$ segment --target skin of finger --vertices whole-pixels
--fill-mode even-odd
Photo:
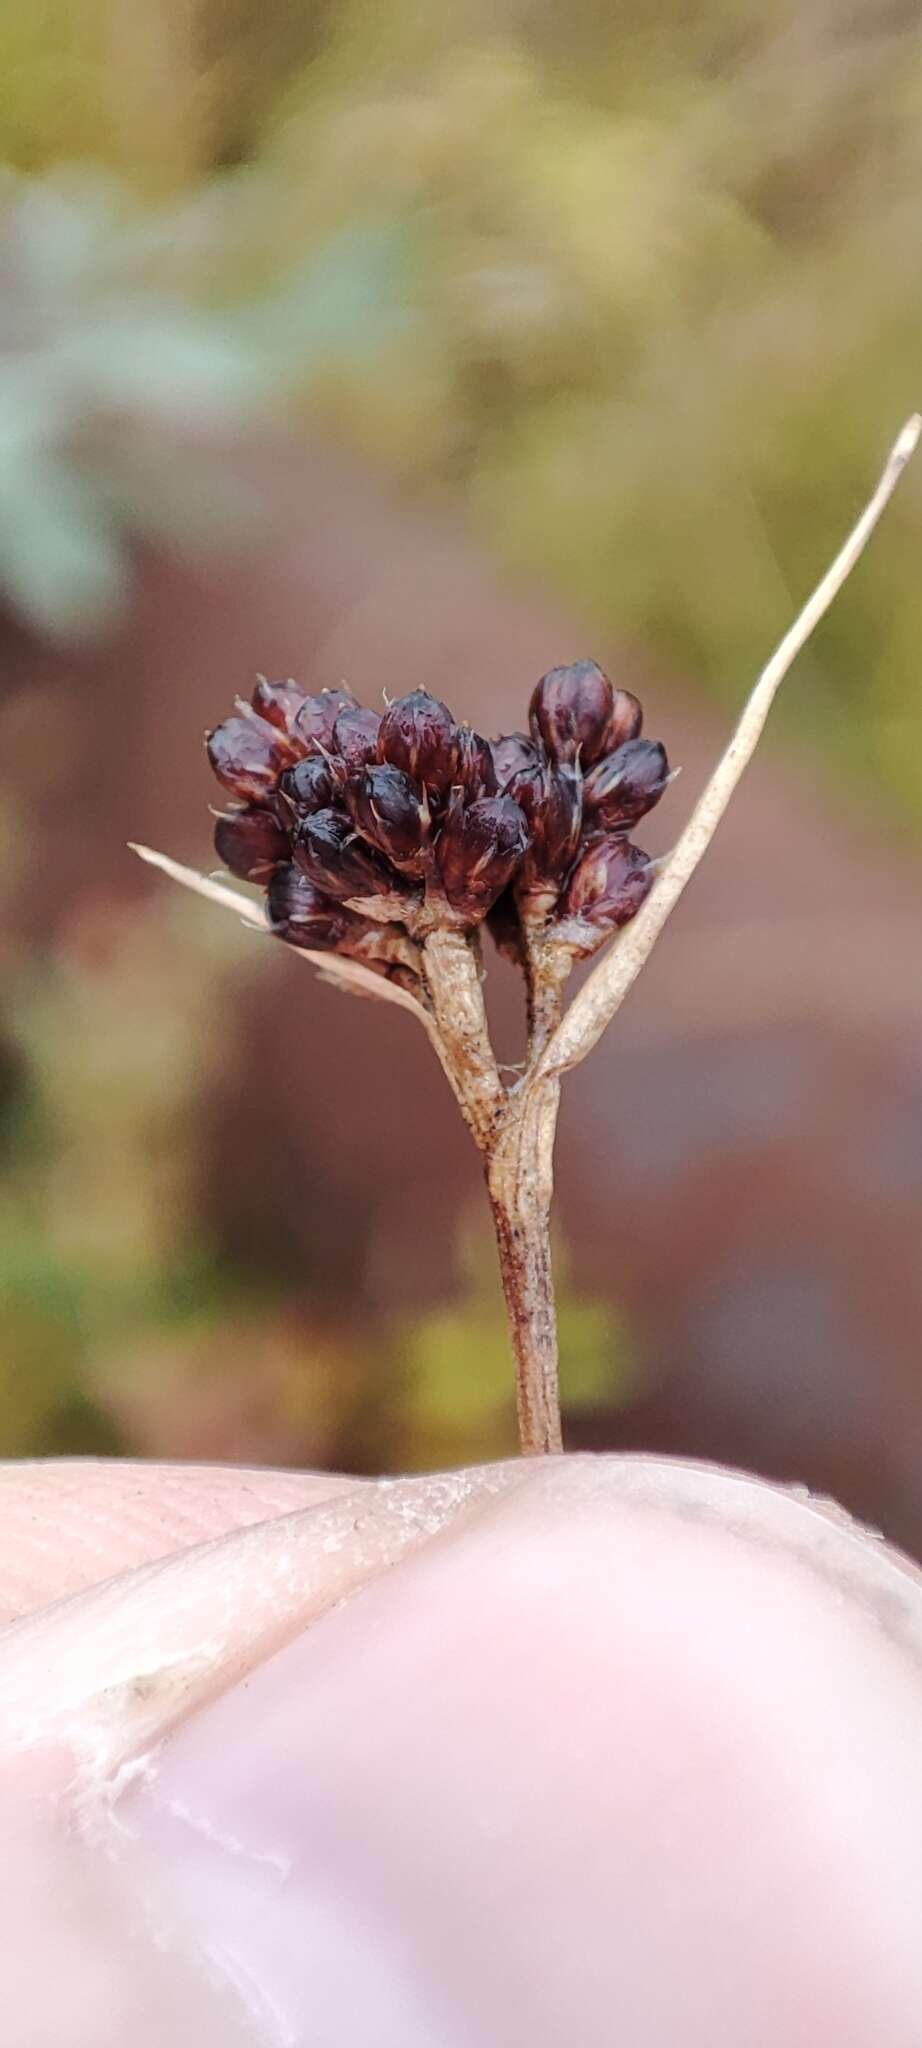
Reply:
[[[376,1572],[389,1570],[407,1550],[428,1540],[487,1493],[522,1484],[526,1468],[519,1462],[412,1480],[357,1483],[305,1509],[273,1516],[116,1576],[27,1615],[0,1631],[0,1756],[38,1747],[73,1759],[71,1798],[86,1813],[109,1798],[147,1750],[187,1714],[238,1680],[294,1634],[310,1626],[327,1605],[350,1597]]]
[[[31,1777],[32,1814],[71,1812],[75,1785],[107,1799],[131,1756],[140,1770],[139,1789],[122,1797],[113,1836],[79,1872],[53,1832],[65,1895],[92,1869],[98,1908],[98,1857],[122,1859],[117,1906],[133,1901],[131,1930],[102,1914],[100,1938],[121,1954],[151,1913],[161,1968],[187,1982],[190,1949],[211,1959],[215,1979],[261,2000],[258,2038],[273,2043],[365,2038],[360,2032],[320,2032],[322,2000],[362,1994],[375,1997],[374,2048],[392,2038],[438,2048],[476,2041],[610,2040],[610,2004],[630,2005],[622,1962],[655,1919],[648,1891],[684,1892],[674,1841],[627,1827],[617,1765],[628,1754],[633,1787],[667,1754],[678,1780],[702,1781],[686,1715],[664,1728],[652,1708],[664,1699],[680,1706],[694,1673],[714,1667],[713,1694],[690,1727],[729,1724],[714,1777],[732,1786],[741,1746],[734,1718],[741,1649],[754,1671],[770,1611],[782,1639],[744,1727],[752,1777],[766,1727],[794,1734],[793,1755],[863,1685],[849,1725],[866,1807],[860,1855],[844,1862],[874,1895],[885,1845],[874,1838],[875,1817],[912,1817],[917,1756],[919,1580],[840,1516],[734,1475],[640,1460],[579,1459],[453,1476],[449,1495],[440,1481],[407,1482],[378,1496],[379,1520],[330,1506],[286,1519],[297,1534],[289,1561],[294,1576],[315,1553],[307,1601],[284,1605],[283,1649],[254,1670],[273,1633],[251,1633],[244,1657],[219,1653],[207,1698],[241,1675],[217,1707],[197,1712],[146,1766],[133,1701],[112,1675],[147,1655],[152,1628],[176,1642],[174,1601],[185,1607],[184,1652],[203,1647],[215,1572],[235,1587],[230,1616],[270,1607],[279,1593],[277,1531],[256,1527],[60,1607],[40,1627],[7,1631],[31,1675],[6,1723],[7,1763]],[[786,2041],[918,2042],[918,1989],[904,1960],[898,1840],[890,1843],[882,1895],[897,1924],[884,1934],[857,1896],[831,1894],[842,1930],[843,1987],[806,1985],[824,2004],[820,2032],[787,2031]],[[806,1870],[807,1910],[829,1892],[829,1874],[809,1861],[830,1817],[810,1791],[822,1754],[778,1803],[776,1732],[767,1812],[749,1816],[763,1860],[780,1828],[784,1865]],[[824,1611],[859,1631],[844,1665],[815,1655],[818,1619],[746,1582],[745,1626],[716,1599],[728,1549],[821,1588]],[[66,1970],[40,1973],[54,1933],[36,1906],[12,1947],[55,2006],[55,2026],[44,2035],[10,2033],[11,2047],[39,2038],[84,2048],[79,1996],[68,1998]],[[633,2044],[760,2043],[783,2036],[682,2030],[657,2034],[659,1983],[691,1969],[669,1916],[641,2030],[624,2034]],[[732,1902],[726,1926],[757,1924],[719,1807],[716,1834],[706,1813],[693,1816]],[[691,1582],[657,1591],[652,1532],[666,1518]],[[73,1678],[75,1633],[84,1639],[83,1673],[68,1715],[46,1710],[56,1676],[56,1643]],[[646,1695],[651,1632],[637,1629],[641,1607],[676,1646],[677,1665]],[[279,1896],[252,1887],[287,1855],[299,1930],[288,1941]],[[563,1985],[583,2032],[564,2032],[539,1960],[560,1957],[550,1989]],[[621,1858],[639,1872],[626,1901],[612,1894],[611,1864]],[[801,1641],[810,1649],[806,1705],[788,1668]],[[494,1938],[480,1956],[468,1923],[475,1901]],[[263,1712],[260,1687],[283,1667],[282,1704]],[[276,1852],[264,1831],[279,1827],[279,1800],[295,1839]],[[208,1756],[228,1759],[232,1794],[209,1779]],[[625,1559],[644,1594],[621,1613]],[[293,1956],[306,1960],[309,1981],[292,1987],[284,1978]],[[911,1687],[913,1737],[896,1703],[903,1683]],[[730,1941],[731,2000],[746,1942]],[[444,1784],[460,1781],[462,1812],[444,1808]],[[875,1789],[871,1764],[889,1756],[894,1775]],[[258,1826],[232,1803],[251,1786]],[[879,2033],[864,2032],[868,1996],[878,2001]],[[319,1815],[301,1798],[325,1788],[329,1810]],[[860,1957],[865,2006],[852,1995],[851,1970]],[[607,1904],[604,1935],[593,1934],[592,1903]],[[235,1738],[212,1717],[244,1713]],[[99,1743],[99,1696],[109,1695],[105,1742]],[[643,1747],[621,1723],[632,1701]],[[522,1822],[531,1813],[549,1872]],[[523,1917],[538,1971],[521,1956]],[[146,1620],[133,1634],[126,1616],[139,1601]],[[600,1809],[600,1771],[605,1836],[585,1824]],[[283,1761],[284,1793],[269,1771],[269,1756]],[[601,1613],[610,1621],[607,1645],[592,1634]],[[200,1599],[179,1594],[191,1566]],[[571,1985],[575,1948],[585,2011]],[[880,1983],[880,1959],[889,1955],[892,1982]],[[649,1811],[669,1811],[651,1784]],[[872,1964],[853,1937],[856,1914]],[[405,1892],[414,1867],[424,1896]],[[720,1554],[699,1555],[703,1531]],[[23,1895],[51,1898],[46,1881]],[[722,1950],[710,1977],[724,1981]],[[211,2044],[204,2017],[195,2039]]]
[[[197,1470],[143,1470],[51,1464],[29,1478],[30,1494],[61,1530],[62,1563],[72,1521],[95,1516],[102,1526],[91,1555],[124,1553],[124,1483],[132,1500],[139,1479],[157,1553],[165,1530],[211,1526],[216,1513],[232,1525],[224,1535],[104,1580],[0,1631],[0,1807],[3,1841],[0,1875],[0,1997],[5,2048],[123,2048],[126,2039],[143,2048],[190,2038],[201,2048],[236,2048],[255,2038],[235,1999],[230,2004],[225,1972],[203,1976],[201,1944],[166,1939],[142,1893],[115,1865],[120,1825],[111,1817],[114,1796],[175,1719],[246,1673],[259,1658],[315,1619],[327,1601],[344,1598],[491,1488],[517,1484],[522,1468],[511,1466],[403,1483]],[[293,1481],[315,1504],[297,1512],[277,1513]],[[254,1484],[270,1515],[241,1529],[254,1499]],[[21,1494],[11,1520],[24,1513]]]
[[[61,1829],[59,1813],[46,1801],[50,1774],[44,1757],[32,1770],[23,1762],[14,1778],[0,1770],[3,1848],[0,1863],[0,2035],[6,2048],[162,2048],[193,2041],[196,2048],[254,2048],[237,2006],[178,1946],[164,1947],[139,1902],[111,1861]]]
[[[608,2048],[614,2022],[629,2048],[873,2048],[917,2048],[922,2035],[922,1902],[917,1870],[922,1827],[922,1594],[919,1575],[838,1516],[732,1475],[637,1460],[597,1459],[531,1465],[523,1486],[491,1493],[319,1621],[174,1734],[120,1803],[122,1855],[173,1935],[218,1958],[266,2048],[373,2039],[376,2048],[548,2048],[563,2041]]]
[[[0,1626],[59,1599],[79,1593],[105,1579],[240,1528],[326,1500],[361,1483],[343,1476],[189,1464],[149,1464],[134,1460],[52,1459],[0,1462]]]

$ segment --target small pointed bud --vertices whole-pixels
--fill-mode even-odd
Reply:
[[[563,917],[579,919],[603,928],[620,928],[634,917],[652,886],[654,871],[648,855],[622,837],[609,837],[592,841],[579,860],[570,879],[563,906]]]
[[[605,738],[602,754],[610,754],[626,742],[639,737],[643,722],[643,710],[640,701],[629,691],[616,687],[613,691],[613,707]]]
[[[501,736],[491,742],[491,747],[498,785],[501,791],[507,788],[514,775],[523,770],[539,766],[543,758],[543,749],[524,734],[516,733]]]
[[[613,711],[614,695],[611,681],[594,661],[582,661],[551,670],[540,680],[532,696],[529,712],[533,736],[541,741],[555,762],[579,762],[584,768],[596,761],[605,747],[606,736]]]
[[[359,838],[349,816],[332,809],[325,809],[305,818],[299,826],[294,849],[296,861],[302,870],[320,890],[339,901],[392,892],[399,884],[396,876],[383,860]]]
[[[395,700],[384,713],[379,731],[378,750],[380,762],[399,768],[437,794],[447,791],[458,779],[459,735],[447,707],[425,690],[419,689]]]
[[[377,744],[382,714],[368,708],[357,705],[348,707],[339,713],[334,725],[332,739],[332,752],[342,759],[346,776],[357,775],[377,758]]]
[[[482,918],[511,879],[523,857],[528,843],[528,828],[523,812],[508,794],[478,800],[466,807],[453,803],[448,812],[437,845],[438,866],[445,894],[452,907],[475,923]]]
[[[593,825],[610,832],[633,825],[658,802],[671,777],[665,749],[660,742],[638,738],[630,740],[598,764],[585,779],[584,808]]]
[[[538,759],[533,763],[516,771],[509,780],[504,793],[512,797],[524,814],[530,830],[534,831],[536,822],[540,816],[545,802],[549,764],[545,759]]]
[[[296,719],[305,701],[305,692],[292,682],[272,682],[260,677],[252,693],[251,700],[254,710],[281,731],[291,735],[294,730]]]
[[[274,791],[281,772],[291,759],[290,743],[273,726],[261,717],[231,716],[207,736],[207,752],[212,769],[219,780],[236,797],[246,802],[258,801]]]
[[[295,735],[310,749],[322,749],[328,752],[333,751],[333,734],[337,717],[347,709],[357,708],[357,701],[347,688],[324,690],[316,695],[305,698],[298,712],[294,728]]]
[[[579,769],[563,764],[549,772],[548,793],[543,824],[543,833],[546,869],[549,875],[565,879],[576,853],[582,825],[583,803],[583,778]]]
[[[333,949],[342,943],[349,929],[350,913],[324,895],[298,868],[289,864],[276,869],[270,880],[267,892],[267,909],[270,921],[276,933],[296,946],[318,950]]]
[[[306,815],[331,806],[337,793],[338,781],[329,759],[318,753],[303,759],[281,776],[279,783],[279,794],[287,799],[297,813]]]
[[[429,815],[423,792],[418,784],[401,770],[385,764],[372,767],[345,785],[344,798],[356,829],[376,849],[399,867],[409,864],[414,865],[428,837]]]
[[[214,832],[214,845],[218,857],[231,873],[242,880],[263,881],[277,865],[291,859],[288,839],[271,810],[263,806],[253,805],[217,818]]]
[[[518,803],[526,818],[530,834],[529,846],[519,874],[519,885],[530,892],[564,884],[576,853],[582,820],[582,777],[578,768],[566,765],[554,766],[546,760],[541,767],[521,770],[510,781],[507,792]]]
[[[457,733],[458,753],[457,780],[469,801],[495,794],[498,788],[498,780],[491,747],[487,741],[469,727],[461,726]]]

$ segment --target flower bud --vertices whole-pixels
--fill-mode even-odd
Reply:
[[[657,803],[669,781],[670,771],[665,749],[660,742],[638,738],[628,741],[596,766],[586,778],[584,789],[584,808],[594,827],[598,825],[610,832],[633,825]]]
[[[324,690],[317,695],[305,697],[295,719],[294,734],[311,749],[333,750],[333,735],[337,716],[347,709],[357,708],[357,701],[347,688]]]
[[[495,794],[498,788],[498,784],[492,749],[487,741],[469,727],[463,726],[457,729],[458,758],[457,780],[469,801]]]
[[[280,776],[279,791],[299,814],[309,814],[332,805],[337,791],[337,779],[329,759],[318,753],[303,759]]]
[[[389,705],[382,718],[378,741],[378,752],[381,762],[399,768],[437,794],[447,791],[458,779],[459,735],[447,707],[425,690],[419,689],[397,699]]]
[[[387,893],[393,890],[397,879],[383,860],[358,837],[350,818],[343,813],[332,809],[324,809],[300,821],[294,847],[295,858],[300,868],[320,890],[339,901]]]
[[[652,885],[653,868],[646,854],[622,837],[608,837],[592,841],[579,860],[570,879],[563,907],[563,916],[580,919],[601,927],[621,928],[636,914]]]
[[[519,873],[519,885],[528,891],[543,890],[565,882],[576,852],[582,819],[582,778],[578,769],[567,765],[555,766],[545,760],[540,766],[521,770],[511,779],[506,792],[519,804],[529,827],[529,845]]]
[[[279,729],[289,735],[293,733],[297,716],[305,702],[305,692],[292,682],[272,682],[260,677],[252,693],[251,700],[254,710]]]
[[[289,864],[276,869],[270,880],[267,893],[267,909],[270,921],[276,933],[294,945],[310,949],[333,949],[344,941],[350,926],[350,913],[321,893],[299,869]]]
[[[531,699],[529,714],[533,736],[542,741],[553,761],[580,762],[585,767],[598,759],[604,748],[614,702],[612,683],[594,661],[582,661],[551,670],[538,683]]]
[[[257,801],[274,791],[281,772],[291,759],[291,744],[268,722],[260,717],[231,716],[207,736],[207,753],[212,768],[217,777],[233,795],[244,801]]]
[[[376,759],[378,737],[382,715],[372,709],[357,705],[348,707],[339,713],[334,725],[332,739],[332,751],[342,759],[346,775],[351,776],[357,775]]]
[[[429,816],[423,793],[418,785],[402,771],[388,765],[376,765],[348,782],[343,795],[354,824],[364,839],[397,866],[415,865],[428,836]]]
[[[638,738],[642,730],[643,714],[641,702],[630,692],[616,686],[613,691],[613,708],[606,732],[602,755],[611,753],[628,741]]]
[[[491,742],[491,748],[499,790],[506,789],[513,776],[523,769],[538,766],[543,758],[543,749],[522,733],[503,735]]]
[[[272,811],[265,807],[254,805],[219,817],[215,823],[214,846],[219,858],[232,874],[243,880],[263,881],[279,863],[289,861],[290,852],[288,840]]]
[[[464,808],[460,802],[450,806],[436,847],[442,885],[450,905],[473,923],[482,918],[512,877],[528,845],[528,828],[523,812],[509,795],[501,795],[480,799]]]

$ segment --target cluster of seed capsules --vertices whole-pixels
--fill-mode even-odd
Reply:
[[[528,930],[583,957],[634,916],[652,884],[653,867],[629,834],[661,796],[671,776],[664,746],[641,736],[642,706],[590,660],[550,670],[535,687],[529,709],[530,731],[487,740],[454,719],[444,703],[419,688],[377,711],[361,706],[346,688],[307,695],[292,683],[258,682],[251,701],[207,736],[210,766],[239,806],[217,817],[216,853],[234,875],[265,887],[271,928],[295,947],[338,951],[404,980],[419,969],[419,942],[439,926],[469,932],[488,920],[499,943],[515,953]]]

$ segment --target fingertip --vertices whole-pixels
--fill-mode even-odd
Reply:
[[[922,2035],[922,1923],[915,1874],[922,1817],[920,1594],[918,1574],[835,1513],[738,1475],[654,1460],[582,1459],[529,1464],[515,1488],[474,1495],[466,1512],[320,1620],[176,1732],[122,1807],[140,1855],[197,1941],[225,1930],[252,1981],[284,2013],[293,2040],[364,2036],[371,1997],[398,2013],[393,2038],[436,2047],[609,2043],[612,2012],[633,2048],[708,2048],[745,2039],[749,2048],[878,2041],[911,2048]]]

